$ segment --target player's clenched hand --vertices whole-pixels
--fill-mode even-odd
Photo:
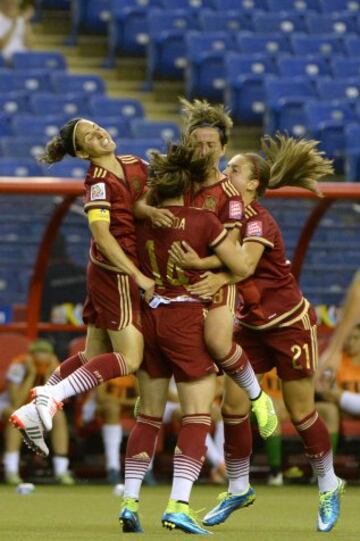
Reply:
[[[168,228],[172,226],[174,218],[174,216],[170,210],[163,208],[153,208],[150,218],[153,225],[159,227],[163,227]]]
[[[199,282],[195,284],[188,286],[188,290],[193,294],[203,298],[210,298],[214,296],[226,283],[223,277],[219,274],[215,274],[208,271],[201,275],[203,279]]]
[[[175,242],[173,243],[169,252],[171,258],[175,263],[175,264],[184,269],[201,269],[202,260],[189,244],[184,241],[180,242]]]
[[[337,371],[340,365],[342,356],[342,351],[333,350],[333,349],[329,347],[320,356],[318,369],[315,378],[316,382],[322,382],[326,381],[330,379],[334,380]]]

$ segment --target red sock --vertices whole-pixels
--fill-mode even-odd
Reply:
[[[246,354],[239,345],[233,342],[232,346],[228,354],[223,358],[216,361],[219,366],[223,369],[226,374],[231,375],[241,370],[246,363],[248,362],[248,358]]]
[[[293,423],[299,435],[303,441],[306,456],[311,460],[313,458],[318,458],[331,450],[331,442],[329,434],[325,424],[318,414],[316,410],[315,410],[299,422]]]
[[[175,451],[174,464],[174,477],[185,477],[195,481],[198,477],[205,459],[206,451],[205,441],[211,425],[211,418],[209,414],[194,414],[192,415],[187,415],[182,418],[182,425],[179,434]]]
[[[85,367],[87,371],[92,373],[97,379],[99,383],[118,377],[124,376],[129,373],[125,359],[120,353],[106,353],[97,356],[92,359],[86,363]]]
[[[247,355],[243,349],[237,344],[234,341],[231,349],[227,356],[217,361],[218,366],[241,388],[246,391],[251,400],[258,398],[261,393],[261,388],[256,377],[256,375],[250,363]]]
[[[138,499],[140,490],[141,484],[150,464],[155,451],[158,435],[162,422],[161,418],[140,414],[137,418],[136,423],[129,436],[126,450],[125,469],[125,497],[130,497]]]
[[[223,414],[224,426],[224,452],[227,475],[230,481],[230,492],[238,493],[245,489],[249,481],[250,459],[252,451],[252,433],[249,415],[243,417],[235,415],[229,415]],[[231,483],[238,481],[239,486],[232,487]]]
[[[79,352],[78,354],[74,355],[63,361],[57,369],[52,374],[47,382],[47,385],[54,385],[58,383],[86,363],[86,358],[83,352]]]

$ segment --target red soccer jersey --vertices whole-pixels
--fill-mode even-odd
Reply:
[[[264,245],[265,249],[254,274],[246,280],[238,284],[238,290],[243,300],[243,305],[240,312],[240,320],[243,324],[259,328],[270,328],[296,315],[298,310],[301,310],[304,299],[294,277],[291,273],[291,263],[286,257],[284,242],[279,228],[271,213],[256,201],[245,207],[245,215],[242,223],[240,237],[242,243],[249,242],[257,242]]]
[[[200,188],[200,190],[191,196],[186,203],[194,207],[199,208],[206,209],[214,212],[226,229],[231,229],[235,227],[240,227],[240,221],[243,216],[244,205],[241,197],[231,182],[225,176],[220,181],[210,186]]]
[[[94,209],[106,209],[110,211],[110,231],[126,254],[133,262],[137,263],[135,228],[133,209],[134,202],[141,197],[145,190],[147,178],[147,166],[140,158],[129,155],[117,157],[123,169],[125,179],[121,179],[113,173],[93,164],[90,165],[85,181],[85,212]],[[115,271],[118,270],[110,264],[97,247],[92,239],[90,253],[90,259],[95,263]]]
[[[184,241],[191,245],[201,258],[209,256],[209,249],[214,248],[224,240],[227,234],[223,226],[212,212],[190,207],[178,206],[168,206],[177,219],[171,228],[161,228],[154,226],[147,220],[138,224],[137,231],[137,240],[140,268],[145,275],[154,279],[156,283],[156,294],[172,298],[182,295],[189,295],[186,285],[198,282],[203,271],[189,270],[185,271],[175,266],[169,259],[169,251],[173,243]]]

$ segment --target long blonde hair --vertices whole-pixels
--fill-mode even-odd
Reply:
[[[309,139],[296,139],[280,133],[276,133],[275,137],[265,136],[261,139],[261,147],[264,157],[254,153],[245,153],[244,156],[250,161],[252,178],[259,181],[259,185],[257,189],[257,195],[261,196],[265,193],[266,189],[275,189],[285,186],[291,186],[302,187],[313,192],[322,198],[322,194],[318,186],[318,180],[325,176],[332,175],[334,172],[332,160],[327,159],[324,155],[317,147],[320,142]]]

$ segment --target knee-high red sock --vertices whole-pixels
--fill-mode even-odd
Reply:
[[[219,367],[240,387],[246,391],[250,399],[253,400],[257,398],[261,393],[261,388],[258,382],[254,371],[244,350],[237,344],[233,342],[230,352],[223,358],[216,361]]]
[[[155,451],[158,436],[162,421],[161,418],[141,414],[137,417],[137,421],[130,434],[127,445],[125,464],[125,487],[124,496],[138,499],[142,482],[150,464]]]
[[[225,440],[224,447],[224,451],[227,474],[229,481],[229,493],[241,493],[245,491],[249,485],[250,459],[252,451],[252,433],[249,415],[244,417],[233,415],[229,415],[223,414],[224,426],[224,436]]]
[[[86,359],[83,352],[80,352],[70,357],[62,362],[53,373],[50,377],[46,384],[49,385],[54,385],[58,383],[86,363]]]
[[[296,429],[303,442],[306,457],[307,457],[318,480],[320,492],[324,492],[335,489],[337,485],[337,478],[334,472],[332,450],[330,437],[326,426],[315,410],[299,422],[293,422]]]
[[[96,356],[92,359],[55,385],[51,385],[51,393],[55,400],[60,402],[67,398],[90,390],[104,382],[114,378],[123,376],[128,373],[126,362],[123,356],[118,353],[107,353]]]
[[[174,468],[172,489],[170,498],[180,501],[188,502],[193,484],[198,478],[205,459],[206,451],[205,441],[211,425],[211,419],[209,414],[195,414],[193,415],[187,415],[182,418],[182,426],[178,438],[174,456]]]

